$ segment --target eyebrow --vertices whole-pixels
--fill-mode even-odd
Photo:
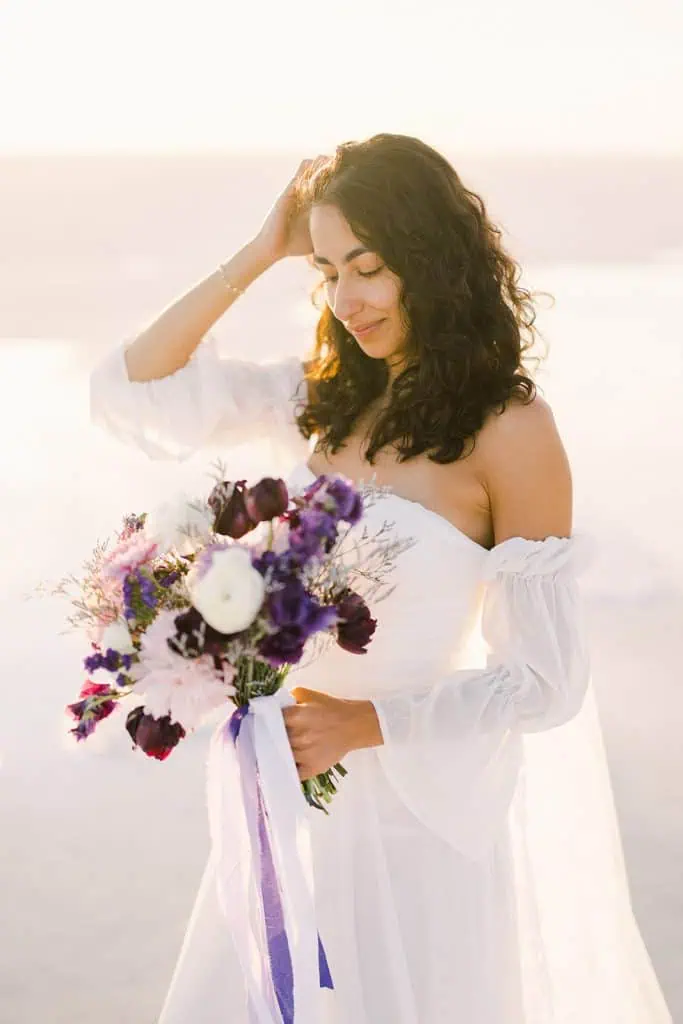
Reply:
[[[346,254],[343,259],[343,262],[348,263],[358,256],[373,251],[363,247],[357,247]],[[331,261],[321,256],[314,255],[313,256],[313,262],[317,264],[323,264],[328,266],[332,265]]]

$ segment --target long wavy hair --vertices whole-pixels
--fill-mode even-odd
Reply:
[[[536,385],[523,366],[525,359],[540,362],[539,356],[527,356],[537,339],[533,294],[518,285],[522,270],[501,245],[501,230],[490,221],[482,198],[465,187],[451,164],[440,153],[414,137],[382,133],[366,140],[341,144],[327,161],[304,172],[298,181],[295,198],[299,212],[318,204],[332,204],[342,213],[356,237],[379,256],[401,281],[400,310],[406,335],[405,362],[390,387],[387,403],[373,425],[364,457],[373,465],[377,451],[393,444],[400,462],[426,452],[432,461],[443,464],[459,460],[493,408],[502,411],[513,396],[528,404],[536,395]],[[295,419],[304,438],[318,433],[318,448],[327,454],[337,452],[365,408],[388,390],[390,372],[384,360],[367,356],[322,298],[324,281],[317,283],[310,298],[321,312],[306,370],[307,396]]]

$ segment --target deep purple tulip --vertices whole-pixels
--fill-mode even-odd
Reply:
[[[361,596],[349,590],[345,594],[337,606],[338,615],[340,620],[337,625],[337,641],[340,646],[351,653],[360,654],[367,653],[366,648],[376,628],[377,623],[375,619],[371,617],[368,607]]]
[[[144,712],[144,707],[138,706],[127,715],[126,728],[134,744],[142,749],[144,753],[159,760],[165,760],[173,749],[186,734],[184,729],[180,723],[172,723],[169,715],[156,719]]]
[[[214,526],[215,533],[237,539],[254,529],[256,524],[251,518],[246,508],[245,499],[245,481],[222,481],[214,486],[208,499],[208,503],[215,517]]]
[[[247,513],[254,522],[269,521],[282,515],[287,509],[289,502],[289,497],[285,481],[279,478],[265,477],[246,492],[245,505]]]

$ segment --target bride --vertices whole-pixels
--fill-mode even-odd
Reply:
[[[273,442],[273,467],[296,493],[324,472],[385,484],[389,493],[368,511],[417,541],[397,562],[394,592],[379,606],[377,631],[363,659],[333,648],[312,664],[289,674],[297,704],[284,710],[287,733],[301,779],[343,761],[349,772],[327,816],[310,810],[316,910],[335,988],[319,990],[319,1024],[657,1024],[671,1020],[633,915],[589,667],[578,578],[586,557],[584,537],[572,533],[572,479],[551,407],[538,394],[525,362],[535,334],[533,301],[484,206],[442,155],[412,137],[383,134],[302,163],[252,240],[126,344],[115,347],[95,368],[90,379],[92,420],[153,458],[184,458],[206,446],[267,437]],[[303,255],[320,271],[324,301],[308,361],[293,356],[265,365],[219,354],[211,328],[248,286],[277,261]],[[160,1018],[161,1024],[240,1024],[263,1019],[249,1004],[238,954],[220,911],[210,858]]]

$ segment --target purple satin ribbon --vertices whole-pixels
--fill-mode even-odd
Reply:
[[[294,987],[291,955],[285,923],[279,884],[272,852],[266,811],[254,751],[250,748],[248,755],[254,768],[255,780],[256,815],[259,845],[260,886],[262,906],[268,950],[268,959],[272,983],[284,1024],[294,1024]],[[318,954],[320,987],[332,989],[333,983],[322,941],[318,934]],[[239,706],[232,715],[228,723],[229,733],[236,747],[242,723],[249,710],[248,704]],[[253,817],[254,807],[246,807],[247,817]]]

